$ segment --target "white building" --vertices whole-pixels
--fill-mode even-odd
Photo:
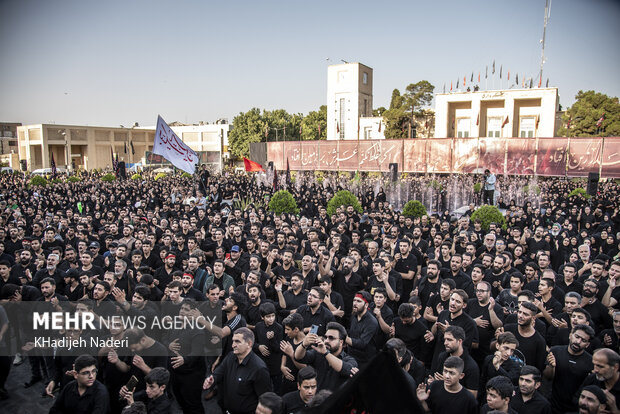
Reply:
[[[378,121],[364,121],[364,130],[362,127],[360,118],[372,117],[373,101],[373,69],[360,63],[344,63],[346,64],[330,65],[328,69],[327,98],[327,140],[334,140],[338,139],[355,140],[366,136],[366,131],[374,138],[379,137],[372,134],[372,126],[373,122],[377,124],[375,133],[378,133]]]
[[[435,94],[435,138],[460,137],[554,137],[559,126],[556,115],[559,109],[559,97],[557,88],[536,88],[530,89],[483,91],[467,92]]]

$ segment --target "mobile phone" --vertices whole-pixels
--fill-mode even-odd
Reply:
[[[231,256],[230,253],[227,253],[225,257],[227,259],[225,260],[230,260]]]
[[[309,333],[313,334],[317,334],[319,327],[318,325],[312,325]]]
[[[134,375],[132,375],[126,385],[127,390],[131,392],[136,386],[138,382],[138,380],[136,376]],[[123,401],[124,399],[123,397],[119,396],[119,401]]]

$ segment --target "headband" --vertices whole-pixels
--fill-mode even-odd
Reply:
[[[369,302],[366,298],[365,299],[363,295],[358,293],[358,294],[355,295],[355,298],[358,298],[363,301],[367,304],[369,304]]]

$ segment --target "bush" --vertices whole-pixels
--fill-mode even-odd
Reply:
[[[142,180],[142,175],[138,173],[134,174],[131,177],[132,180]]]
[[[420,201],[414,200],[409,200],[405,205],[403,209],[402,214],[407,217],[411,217],[418,218],[428,214],[425,207]]]
[[[474,192],[477,193],[481,192],[482,188],[482,184],[478,182],[474,184],[473,189]]]
[[[439,191],[443,190],[443,185],[437,180],[433,180],[430,182],[430,186],[434,189]]]
[[[47,180],[43,177],[38,175],[34,175],[30,180],[30,185],[33,186],[46,186],[47,184]]]
[[[186,172],[183,172],[182,176],[181,174],[182,178],[190,178],[194,177],[190,174]]]
[[[539,186],[535,185],[530,188],[530,186],[526,185],[523,188],[523,192],[527,194],[528,193],[531,191],[538,195],[540,194],[541,190]]]
[[[317,184],[322,184],[324,180],[324,172],[315,170],[314,173],[314,174]]]
[[[277,215],[284,213],[293,213],[298,214],[300,210],[299,209],[295,200],[291,193],[286,190],[280,190],[275,193],[269,202],[269,210],[273,212]]]
[[[52,185],[53,184],[56,184],[63,183],[62,179],[58,178],[55,178],[51,180]]]
[[[569,193],[569,198],[575,196],[582,197],[580,198],[590,199],[591,197],[591,195],[587,194],[587,191],[583,188],[576,188]]]
[[[357,197],[350,192],[346,190],[341,190],[336,193],[329,201],[327,205],[327,214],[330,216],[336,213],[337,208],[342,205],[347,206],[351,205],[357,213],[362,213],[363,211],[362,207]]]
[[[491,206],[485,205],[475,210],[471,217],[471,221],[474,222],[479,219],[481,222],[482,229],[488,230],[491,223],[496,223],[502,228],[505,224],[505,218],[496,206]]]
[[[158,173],[155,177],[155,181],[156,181],[163,178],[167,177],[167,174],[165,173],[162,172]]]
[[[76,176],[71,176],[67,178],[67,181],[71,183],[75,183],[80,181],[80,178]]]
[[[113,173],[110,173],[103,175],[101,178],[102,181],[106,182],[110,182],[115,180],[116,178],[114,174]]]

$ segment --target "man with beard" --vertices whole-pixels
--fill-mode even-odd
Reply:
[[[373,261],[372,268],[373,275],[370,277],[366,286],[366,290],[370,292],[371,295],[374,295],[375,289],[382,288],[386,290],[389,300],[388,305],[395,310],[395,306],[398,299],[398,294],[396,291],[396,281],[388,273],[385,268],[385,261],[380,258]]]
[[[593,384],[583,388],[580,393],[578,402],[579,414],[601,414],[610,412],[607,408],[608,398],[603,390]],[[571,414],[577,414],[575,413],[568,413]]]
[[[598,386],[603,390],[610,392],[615,398],[617,411],[617,405],[620,398],[620,355],[611,349],[607,348],[602,348],[595,351],[592,357],[593,370],[591,374],[587,376],[581,386],[582,388],[592,384]],[[609,407],[610,411],[614,412],[614,407]]]
[[[444,333],[444,340],[443,344],[445,348],[444,352],[440,353],[437,362],[437,367],[434,371],[434,380],[443,380],[443,374],[437,369],[443,367],[445,361],[448,357],[455,356],[463,360],[464,364],[463,375],[459,382],[475,396],[477,396],[479,384],[480,371],[477,364],[469,354],[463,347],[463,342],[465,339],[465,332],[460,326],[449,326]]]
[[[301,272],[303,287],[304,290],[309,290],[313,285],[314,287],[319,271],[314,269],[314,265],[313,260],[311,256],[306,254],[302,257],[301,264],[302,267]]]
[[[197,289],[193,287],[194,283],[194,274],[189,270],[184,272],[181,281],[182,289],[181,296],[184,298],[190,298],[198,302],[202,302],[206,300],[206,299],[203,293]]]
[[[363,281],[360,275],[353,271],[354,259],[347,255],[342,261],[342,270],[332,270],[331,265],[337,250],[333,247],[329,252],[329,259],[326,261],[324,256],[319,258],[319,270],[321,276],[328,275],[333,279],[333,289],[342,295],[345,305],[345,313],[343,321],[345,324],[349,323],[349,319],[352,309],[353,298],[358,291],[363,289]]]
[[[537,390],[540,388],[542,381],[541,373],[537,368],[530,365],[526,365],[521,368],[518,385],[514,396],[510,402],[510,408],[520,414],[551,414],[551,406],[544,396]]]
[[[378,329],[378,322],[372,313],[367,311],[372,298],[368,292],[359,290],[353,299],[351,325],[345,342],[348,346],[349,354],[356,359],[360,367],[364,366],[370,361],[377,351],[374,339]]]
[[[320,336],[324,335],[328,323],[334,321],[334,316],[327,308],[322,305],[325,295],[324,291],[318,287],[314,287],[309,291],[307,298],[307,303],[299,307],[296,312],[302,316],[304,320],[304,333],[308,333],[313,325],[317,325],[317,335]]]
[[[47,258],[46,267],[37,271],[32,280],[32,286],[39,287],[42,280],[46,278],[50,278],[54,279],[60,290],[60,291],[64,291],[65,287],[64,276],[64,272],[58,268],[59,257],[56,253],[51,253]]]
[[[273,269],[271,277],[275,276],[275,277],[284,283],[288,283],[292,274],[295,272],[299,271],[295,265],[293,261],[293,250],[287,248],[282,251],[282,265],[277,266]]]
[[[431,296],[439,294],[441,280],[439,276],[441,263],[435,260],[430,260],[426,269],[426,275],[421,278],[419,284],[412,292],[411,296],[419,296],[422,304],[426,307]]]
[[[593,369],[592,357],[589,353],[585,351],[595,334],[591,327],[587,325],[577,325],[572,328],[568,346],[555,346],[551,348],[547,358],[547,366],[544,371],[544,375],[552,381],[552,394],[551,398],[552,408],[554,413],[564,413],[575,410],[577,408],[573,401],[573,395],[578,391],[580,386],[584,380]]]
[[[572,292],[581,293],[583,289],[583,284],[575,279],[577,272],[577,268],[575,264],[569,262],[562,266],[562,271],[563,277],[560,281],[556,279],[556,286],[562,290],[566,293]]]
[[[473,319],[477,326],[479,341],[478,349],[472,350],[472,355],[478,364],[481,364],[485,356],[490,353],[490,344],[496,330],[503,325],[503,310],[501,306],[495,303],[495,300],[490,296],[491,288],[490,284],[484,280],[476,285],[476,298],[469,299],[466,309],[467,314]]]
[[[93,264],[93,254],[89,251],[84,251],[80,257],[81,267],[78,269],[82,272],[87,272],[89,276],[99,278],[101,281],[105,270]]]
[[[544,337],[534,328],[535,316],[538,312],[538,308],[533,303],[526,301],[520,302],[517,314],[517,324],[511,323],[505,324],[503,328],[499,328],[495,333],[512,332],[519,342],[518,350],[523,354],[526,363],[535,366],[540,370],[544,369],[546,352],[546,343]]]
[[[542,312],[538,315],[543,317],[547,324],[551,324],[553,318],[557,317],[562,311],[562,305],[552,296],[555,285],[554,279],[549,278],[544,278],[540,280],[538,289],[541,299],[534,302]]]
[[[307,297],[308,293],[307,290],[303,289],[303,278],[300,272],[296,272],[291,275],[290,288],[283,292],[283,288],[281,284],[276,283],[276,290],[278,298],[278,306],[279,304],[278,312],[280,316],[284,317],[288,316],[291,312],[307,302]]]
[[[594,322],[595,331],[600,332],[605,329],[611,328],[613,324],[612,320],[606,307],[598,300],[597,295],[599,288],[599,283],[593,278],[589,278],[584,283],[582,298],[581,307],[590,313],[593,324]]]
[[[205,284],[205,286],[210,286],[213,284],[217,285],[220,289],[220,296],[223,297],[228,294],[232,294],[235,290],[235,283],[233,278],[225,273],[224,270],[225,266],[223,261],[219,259],[216,259],[213,264],[213,269],[212,274],[207,277]]]
[[[294,356],[297,361],[312,366],[316,370],[319,381],[318,388],[334,391],[340,387],[352,374],[352,369],[357,367],[357,363],[354,358],[344,352],[344,345],[347,335],[345,328],[341,325],[335,322],[330,322],[328,326],[323,340],[318,334],[311,333],[306,336],[300,345],[296,348]]]
[[[22,250],[19,254],[19,262],[12,266],[10,273],[12,279],[26,279],[29,283],[32,282],[34,277],[37,272],[36,267],[34,263],[32,263],[32,253],[28,250]],[[38,284],[34,286],[39,288]],[[42,278],[38,280],[40,281]]]
[[[7,261],[0,261],[0,291],[2,287],[8,284],[21,285],[20,279],[16,276],[12,276],[10,270],[10,263]]]
[[[247,327],[253,330],[255,325],[262,320],[259,308],[262,303],[266,302],[273,303],[268,300],[263,301],[261,297],[263,293],[260,285],[254,284],[248,285],[248,297],[250,301],[250,305],[246,313],[247,323]]]
[[[175,268],[176,258],[175,254],[169,253],[164,260],[164,265],[155,271],[154,277],[156,285],[162,287],[166,287],[172,280],[172,273],[177,269]]]
[[[460,255],[453,255],[450,260],[450,270],[442,277],[445,279],[450,278],[454,280],[456,285],[456,288],[465,291],[469,297],[473,297],[475,293],[474,290],[475,290],[470,277],[468,276],[461,270],[462,258]]]
[[[535,230],[534,237],[528,238],[527,243],[528,251],[532,260],[536,258],[539,251],[543,251],[548,255],[550,251],[550,246],[548,242],[544,238],[544,228],[541,226],[537,226]]]
[[[496,298],[504,288],[505,284],[505,279],[507,275],[504,270],[504,263],[505,259],[502,255],[498,255],[493,259],[493,263],[491,269],[487,270],[485,274],[485,280],[492,285],[492,291],[491,295]]]

